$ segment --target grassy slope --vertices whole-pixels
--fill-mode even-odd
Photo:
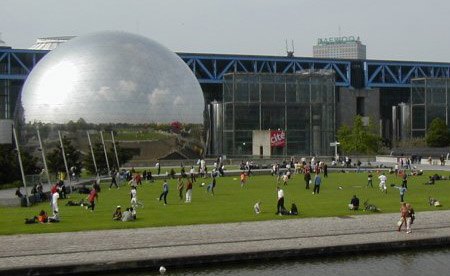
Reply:
[[[281,217],[275,215],[276,201],[276,180],[270,176],[255,176],[250,178],[245,188],[241,188],[238,178],[232,177],[218,178],[214,197],[206,193],[204,188],[199,187],[200,181],[208,184],[209,180],[199,180],[194,185],[192,203],[187,204],[179,200],[175,180],[169,180],[170,189],[167,206],[156,200],[161,191],[162,180],[152,183],[144,182],[143,186],[138,188],[138,199],[146,204],[143,209],[138,208],[138,220],[131,222],[122,222],[112,221],[111,217],[116,205],[129,206],[129,187],[123,186],[119,189],[108,190],[109,183],[103,183],[96,211],[91,212],[79,207],[65,207],[67,200],[59,200],[60,212],[63,221],[58,224],[46,224],[24,225],[24,218],[33,216],[43,209],[51,214],[51,209],[48,202],[28,208],[0,208],[1,225],[0,234],[36,233],[74,231],[104,229],[114,229],[210,223],[233,222],[311,217],[340,216],[368,213],[361,211],[354,212],[347,209],[347,205],[354,193],[360,198],[362,204],[367,198],[385,212],[399,212],[399,191],[389,186],[387,195],[380,192],[377,188],[378,182],[376,172],[374,176],[374,188],[366,188],[367,178],[367,173],[337,173],[330,173],[328,178],[324,179],[320,195],[311,195],[312,190],[304,190],[303,175],[295,175],[288,186],[283,187],[285,191],[285,205],[288,209],[291,203],[295,202],[299,208],[300,216],[285,216]],[[444,206],[442,209],[449,208],[450,193],[449,180],[439,181],[433,186],[423,185],[433,172],[427,172],[424,176],[416,177],[409,177],[408,189],[405,200],[413,205],[416,211],[437,210],[437,208],[429,207],[427,201],[429,195],[438,198]],[[255,215],[252,208],[254,204],[258,200],[262,201],[262,214]],[[394,183],[400,185],[401,179],[388,174],[388,184]],[[85,195],[75,194],[69,199],[78,200],[85,197]],[[340,185],[344,189],[337,189]]]

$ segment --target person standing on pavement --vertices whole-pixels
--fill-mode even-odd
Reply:
[[[415,214],[414,210],[411,205],[412,204],[408,204],[410,203],[406,204],[407,211],[406,220],[406,233],[408,234],[412,232],[411,230],[411,226],[413,223],[415,219]]]
[[[314,190],[312,194],[317,194],[315,193],[319,194],[320,190],[321,180],[321,178],[319,174],[316,174],[315,178],[314,179]]]
[[[401,231],[401,228],[404,224],[406,227],[406,220],[408,212],[408,210],[406,204],[407,203],[403,203],[405,202],[401,203],[400,214],[401,215],[400,219],[398,223],[398,231]]]

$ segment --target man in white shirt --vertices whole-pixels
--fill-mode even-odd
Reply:
[[[279,187],[277,187],[277,199],[278,197],[277,206],[277,213],[275,214],[279,214],[281,216],[284,210],[285,210],[284,203],[284,191]]]
[[[60,193],[56,192],[52,194],[52,201],[51,205],[52,205],[53,216],[59,212],[58,204],[59,194]]]

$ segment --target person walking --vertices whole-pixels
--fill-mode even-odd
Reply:
[[[284,203],[284,191],[279,187],[277,187],[277,210],[276,214],[277,214],[281,216],[285,210]]]
[[[190,173],[191,182],[196,182],[195,170],[193,166],[191,166]]]
[[[408,234],[412,232],[411,227],[415,219],[415,214],[414,210],[411,205],[412,204],[408,204],[410,203],[406,204],[407,213],[406,216],[406,233]]]
[[[310,189],[310,186],[311,176],[309,171],[305,171],[304,179],[305,181],[305,189]]]
[[[138,201],[137,196],[137,188],[136,186],[132,186],[131,188],[130,195],[131,199],[130,203],[133,208],[135,209],[139,206],[141,206],[143,209],[143,205],[142,203]]]
[[[373,176],[371,170],[370,172],[369,170],[368,175],[368,180],[366,188],[367,187],[371,186],[369,187],[373,188],[373,186],[372,180]]]
[[[164,180],[162,193],[161,194],[158,199],[160,202],[163,197],[164,199],[164,205],[167,205],[167,195],[169,191],[169,187],[167,182],[168,181]]]
[[[403,185],[400,187],[395,186],[395,188],[399,189],[400,197],[400,202],[404,202],[404,196],[407,190],[405,186]]]
[[[116,173],[114,169],[113,169],[110,174],[111,176],[111,182],[109,188],[110,190],[113,185],[118,189],[119,189],[116,179],[117,174]]]
[[[380,181],[379,186],[380,190],[383,192],[387,193],[387,188],[386,184],[387,178],[383,172],[379,177],[378,177]]]
[[[401,203],[400,214],[401,215],[400,219],[398,223],[398,231],[401,231],[401,227],[404,225],[406,225],[406,221],[408,210],[405,202]]]
[[[315,193],[319,194],[320,190],[321,180],[321,178],[319,174],[316,174],[315,178],[314,179],[314,190],[312,194],[317,194]]]
[[[186,186],[186,201],[184,202],[188,203],[191,203],[192,195],[192,187],[193,187],[192,183],[188,178]]]
[[[54,192],[52,195],[52,200],[51,204],[53,213],[53,217],[54,216],[59,213],[58,202],[59,197],[60,197],[58,192]]]
[[[158,161],[155,166],[157,169],[157,175],[160,175],[161,169],[160,163]]]
[[[86,207],[86,209],[91,209],[91,211],[94,211],[95,207],[95,201],[99,202],[98,201],[98,193],[97,189],[93,188],[87,198],[89,203],[89,206]]]
[[[214,189],[216,185],[216,177],[213,177],[212,183],[211,183],[207,186],[207,190],[208,194],[210,192],[212,193],[210,194],[214,196]]]
[[[406,188],[407,189],[408,188],[407,185],[407,175],[406,172],[403,176],[402,181],[402,186]]]
[[[183,195],[184,183],[181,175],[178,179],[178,182],[177,189],[179,193],[179,199],[182,200],[183,200]]]

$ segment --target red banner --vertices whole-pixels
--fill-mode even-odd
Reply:
[[[284,147],[286,142],[285,133],[285,132],[281,130],[276,130],[278,131],[271,131],[270,133],[270,137],[271,147]]]

